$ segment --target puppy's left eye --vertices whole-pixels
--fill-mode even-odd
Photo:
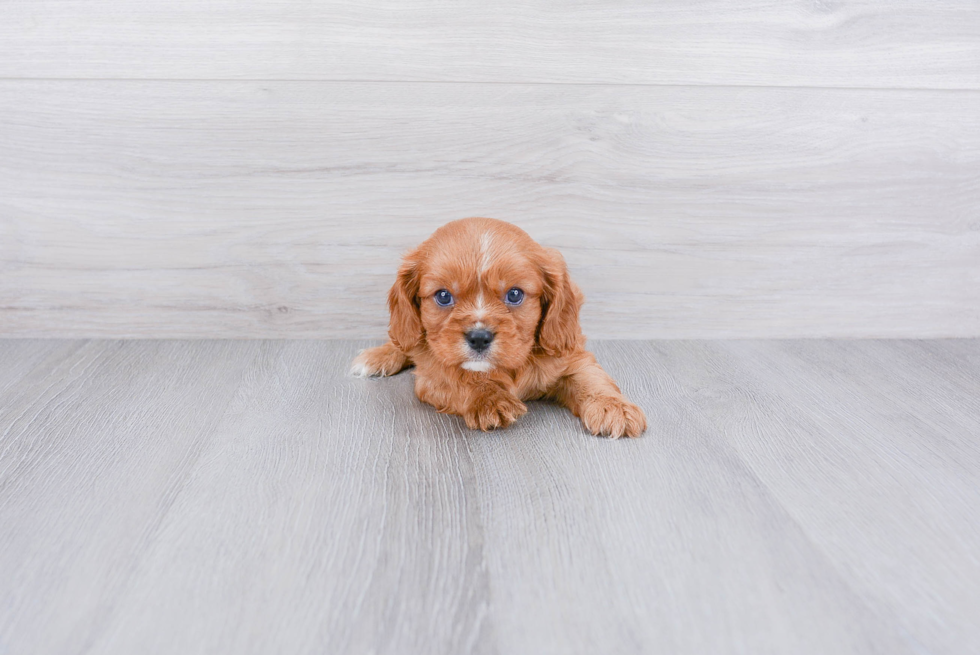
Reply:
[[[525,293],[520,289],[515,287],[508,291],[505,297],[505,302],[510,305],[519,305],[523,302]]]

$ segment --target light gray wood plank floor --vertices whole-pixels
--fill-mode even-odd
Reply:
[[[346,378],[347,363],[365,341],[9,341],[0,344],[0,653],[41,653],[976,653],[980,630],[980,341],[675,341],[594,343],[599,359],[647,413],[651,427],[642,439],[613,441],[588,436],[566,410],[540,402],[512,428],[488,434],[469,432],[458,418],[438,414],[414,399],[409,373],[385,381]]]

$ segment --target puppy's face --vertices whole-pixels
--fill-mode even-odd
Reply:
[[[573,340],[578,334],[577,312],[580,300],[571,289],[563,261],[557,252],[544,249],[514,225],[488,219],[466,219],[447,224],[406,257],[389,298],[392,317],[390,336],[397,345],[408,352],[414,347],[426,347],[443,365],[478,372],[499,368],[514,370],[522,366],[529,358],[536,344],[546,350],[562,347],[562,335]]]
[[[501,231],[486,231],[476,239],[438,239],[428,258],[421,277],[418,297],[422,323],[430,350],[446,365],[477,371],[486,371],[495,367],[516,369],[527,360],[534,344],[535,331],[541,317],[541,295],[545,281],[539,268],[533,264],[516,239]]]

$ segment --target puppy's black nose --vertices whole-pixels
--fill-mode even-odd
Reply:
[[[494,339],[494,333],[485,329],[474,329],[466,333],[465,338],[470,347],[477,352],[482,352],[486,350]]]

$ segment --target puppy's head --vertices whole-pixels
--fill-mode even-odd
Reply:
[[[407,352],[424,346],[445,365],[482,372],[497,368],[514,370],[522,366],[536,349],[557,357],[582,345],[578,317],[582,295],[570,280],[563,258],[556,250],[543,248],[517,227],[498,220],[473,218],[448,223],[405,257],[389,296],[391,319],[389,335],[395,345]]]

